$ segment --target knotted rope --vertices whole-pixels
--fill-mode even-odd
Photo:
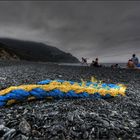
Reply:
[[[17,102],[34,99],[42,99],[50,97],[53,98],[57,99],[68,98],[102,98],[104,99],[117,96],[118,95],[123,95],[124,97],[126,88],[124,85],[118,84],[108,84],[99,82],[95,82],[95,80],[90,82],[85,82],[83,81],[78,83],[78,82],[69,81],[61,80],[46,80],[44,81],[39,82],[36,84],[24,85],[16,86],[12,86],[3,90],[0,91],[0,105],[1,107],[4,106]]]

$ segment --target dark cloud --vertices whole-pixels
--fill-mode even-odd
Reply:
[[[132,53],[136,53],[140,56],[140,17],[140,7],[139,9],[140,3],[137,1],[133,2],[127,1],[120,2],[115,2],[107,1],[109,2],[99,1],[100,2],[94,1],[77,2],[71,1],[72,2],[56,1],[41,2],[29,1],[17,1],[13,2],[9,1],[0,1],[0,37],[10,37],[28,40],[40,41],[56,46],[61,49],[65,51],[70,52],[79,58],[83,56],[87,57],[91,59],[96,57],[100,57],[101,61],[126,61],[130,57]]]

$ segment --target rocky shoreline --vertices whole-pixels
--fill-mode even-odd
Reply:
[[[119,96],[118,97],[106,100],[100,99],[97,100],[93,99],[84,99],[62,100],[51,100],[47,101],[45,100],[20,103],[15,105],[0,109],[0,139],[7,140],[42,140],[49,139],[56,140],[60,139],[67,140],[90,139],[88,140],[97,139],[140,139],[140,74],[140,70],[115,69],[107,68],[90,68],[86,67],[62,66],[55,64],[17,62],[13,63],[1,62],[0,65],[0,89],[3,89],[12,85],[16,85],[36,83],[39,81],[47,79],[60,79],[76,81],[80,81],[81,79],[88,80],[93,76],[94,76],[98,79],[108,83],[122,83],[127,85],[127,94],[125,97]]]

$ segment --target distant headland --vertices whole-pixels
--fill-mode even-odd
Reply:
[[[25,60],[29,61],[52,62],[74,63],[78,63],[79,61],[78,59],[71,54],[69,53],[67,53],[57,48],[40,42],[30,41],[21,40],[8,38],[0,38],[0,60]]]

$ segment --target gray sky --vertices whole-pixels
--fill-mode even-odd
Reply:
[[[131,59],[131,54],[136,53],[140,59],[140,2],[136,1],[136,2],[125,1],[121,2],[109,1],[108,2],[102,1],[96,2],[98,1],[76,1],[67,2],[61,1],[46,1],[39,2],[31,1],[14,1],[16,2],[6,1],[7,2],[0,1],[0,37],[8,37],[36,41],[40,41],[57,47],[64,51],[72,53],[76,57],[80,58],[83,56],[89,58],[89,62],[90,61],[98,56],[101,62],[126,62],[130,57]]]

